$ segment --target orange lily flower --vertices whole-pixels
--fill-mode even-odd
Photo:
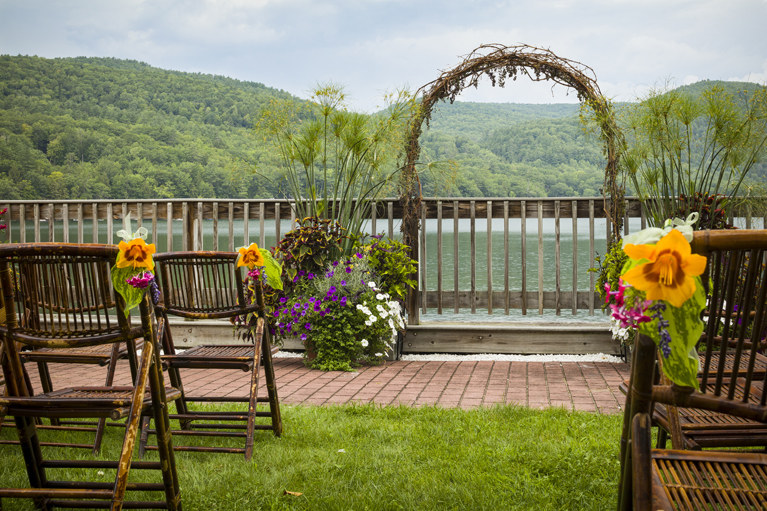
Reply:
[[[696,287],[695,281],[692,277],[701,275],[705,271],[706,257],[691,253],[691,248],[684,235],[674,228],[655,245],[640,245],[628,244],[624,247],[624,251],[632,260],[647,259],[647,262],[631,269],[622,275],[622,279],[637,289],[646,292],[646,300],[664,300],[675,307],[680,307],[694,294]]]
[[[237,263],[237,267],[246,266],[250,269],[252,269],[256,266],[264,266],[265,262],[256,243],[252,243],[249,247],[242,247],[238,249],[240,256]]]
[[[140,268],[146,268],[150,271],[153,271],[154,267],[152,256],[156,251],[155,244],[148,244],[141,238],[135,238],[129,242],[121,241],[118,246],[119,250],[116,266],[119,268],[131,267],[135,269]]]

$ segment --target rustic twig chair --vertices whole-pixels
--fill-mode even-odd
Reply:
[[[175,439],[188,436],[244,438],[244,447],[208,447],[174,444],[176,450],[241,453],[249,460],[252,454],[255,430],[271,430],[275,436],[281,435],[282,425],[272,360],[273,349],[264,316],[264,300],[260,283],[254,284],[254,297],[246,296],[242,269],[236,266],[238,254],[226,252],[173,252],[154,255],[162,298],[156,309],[159,316],[166,318],[171,315],[193,320],[244,317],[255,313],[257,325],[251,339],[252,344],[212,344],[200,345],[177,352],[170,327],[166,329],[162,338],[164,354],[162,358],[172,385],[181,391],[181,395],[176,401],[177,413],[170,416],[180,421],[181,430],[174,430]],[[240,370],[251,373],[249,391],[246,396],[192,395],[185,392],[182,382],[181,369]],[[248,404],[248,412],[226,411],[205,411],[189,409],[189,402],[216,402],[221,403],[244,402]],[[267,396],[259,396],[259,365],[263,365],[267,391]],[[145,441],[152,431],[145,426],[141,441],[142,448],[154,448]],[[256,424],[257,417],[270,417],[270,424]],[[257,403],[268,403],[268,411],[257,411]]]
[[[14,418],[30,484],[30,488],[0,488],[0,498],[32,498],[41,510],[55,507],[156,508],[180,509],[180,495],[167,414],[166,398],[175,398],[179,391],[164,388],[156,334],[152,320],[151,305],[146,294],[140,305],[141,324],[133,327],[124,311],[122,298],[116,295],[111,284],[110,271],[117,254],[117,246],[39,243],[0,245],[0,285],[6,306],[7,320],[0,327],[0,336],[3,342],[2,364],[7,386],[7,395],[0,398],[0,416],[10,415]],[[31,396],[19,353],[19,346],[62,349],[123,343],[136,339],[143,339],[143,347],[134,386],[67,387]],[[46,447],[42,447],[35,418],[73,418],[126,419],[121,452],[118,460],[48,459]],[[151,413],[159,427],[160,460],[156,462],[137,462],[132,459],[142,413]],[[59,469],[115,470],[114,481],[61,481]],[[160,470],[162,483],[128,482],[130,468]],[[134,491],[164,492],[162,500],[147,501],[125,500]]]
[[[767,231],[696,231],[692,246],[694,251],[708,256],[707,275],[711,277],[708,312],[717,319],[708,319],[706,336],[708,352],[721,354],[716,367],[704,359],[699,391],[662,383],[656,361],[657,355],[654,342],[641,334],[636,345],[621,440],[622,473],[621,477],[620,508],[645,510],[670,509],[767,509],[767,454],[741,451],[730,452],[694,450],[698,447],[754,445],[767,428],[767,395],[763,392],[766,375],[754,372],[758,346],[767,326],[767,269],[764,263],[767,246]],[[671,421],[662,425],[678,434],[679,447],[672,450],[650,448],[651,418],[659,419],[659,408],[670,418],[679,418],[677,433]],[[708,440],[703,442],[698,430],[707,430]],[[723,362],[733,354],[731,367]]]

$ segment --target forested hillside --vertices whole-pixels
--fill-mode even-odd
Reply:
[[[70,198],[75,199],[110,198],[216,197],[247,198],[283,197],[277,152],[253,130],[263,110],[275,99],[306,103],[301,99],[263,85],[217,76],[161,70],[136,61],[99,58],[44,59],[36,57],[0,56],[0,199]],[[454,103],[436,106],[429,128],[424,130],[420,164],[424,196],[597,196],[603,180],[604,161],[598,136],[584,132],[577,104],[533,105],[527,104]],[[694,95],[704,85],[687,86]],[[727,81],[727,87],[744,87]]]
[[[272,155],[251,133],[262,109],[272,98],[291,98],[288,94],[257,83],[248,83],[217,76],[166,71],[137,62],[112,59],[53,59],[0,56],[0,197],[11,199],[32,198],[78,198],[221,197],[273,197],[277,192],[276,184],[252,174],[253,163],[259,160],[269,161]]]

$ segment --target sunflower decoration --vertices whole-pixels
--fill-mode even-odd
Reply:
[[[606,289],[613,317],[629,327],[634,328],[654,339],[662,355],[664,372],[675,384],[697,388],[698,359],[696,346],[704,327],[700,317],[707,301],[701,279],[706,267],[706,257],[692,253],[690,244],[692,233],[673,228],[661,234],[659,239],[642,235],[630,237],[626,241],[641,240],[646,243],[624,243],[623,250],[628,257],[621,275],[621,284],[617,290]]]
[[[274,258],[270,251],[258,247],[257,243],[252,243],[248,246],[239,248],[238,251],[237,267],[246,267],[248,270],[248,279],[257,279],[265,276],[266,283],[274,289],[282,289],[282,267]]]
[[[159,289],[155,280],[153,255],[156,251],[155,245],[146,243],[145,239],[148,234],[147,228],[140,227],[137,231],[133,232],[131,228],[130,213],[124,218],[124,228],[115,234],[123,239],[118,244],[119,251],[114,265],[111,269],[111,275],[114,288],[124,298],[126,315],[140,303],[147,289],[151,290],[154,303],[159,300]]]

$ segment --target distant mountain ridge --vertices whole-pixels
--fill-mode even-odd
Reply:
[[[252,131],[263,110],[276,100],[302,104],[307,101],[263,84],[208,74],[163,70],[135,60],[84,57],[49,59],[37,57],[0,55],[0,198],[19,199],[161,198],[166,197],[281,197],[279,155]],[[586,135],[578,119],[580,104],[457,103],[436,105],[429,129],[425,129],[421,142],[423,152],[419,169],[453,169],[454,178],[422,172],[424,195],[457,196],[597,196],[603,180],[604,160],[597,137]],[[736,82],[720,82],[724,88],[747,89],[758,85]],[[694,84],[684,87],[692,93],[704,85]]]

